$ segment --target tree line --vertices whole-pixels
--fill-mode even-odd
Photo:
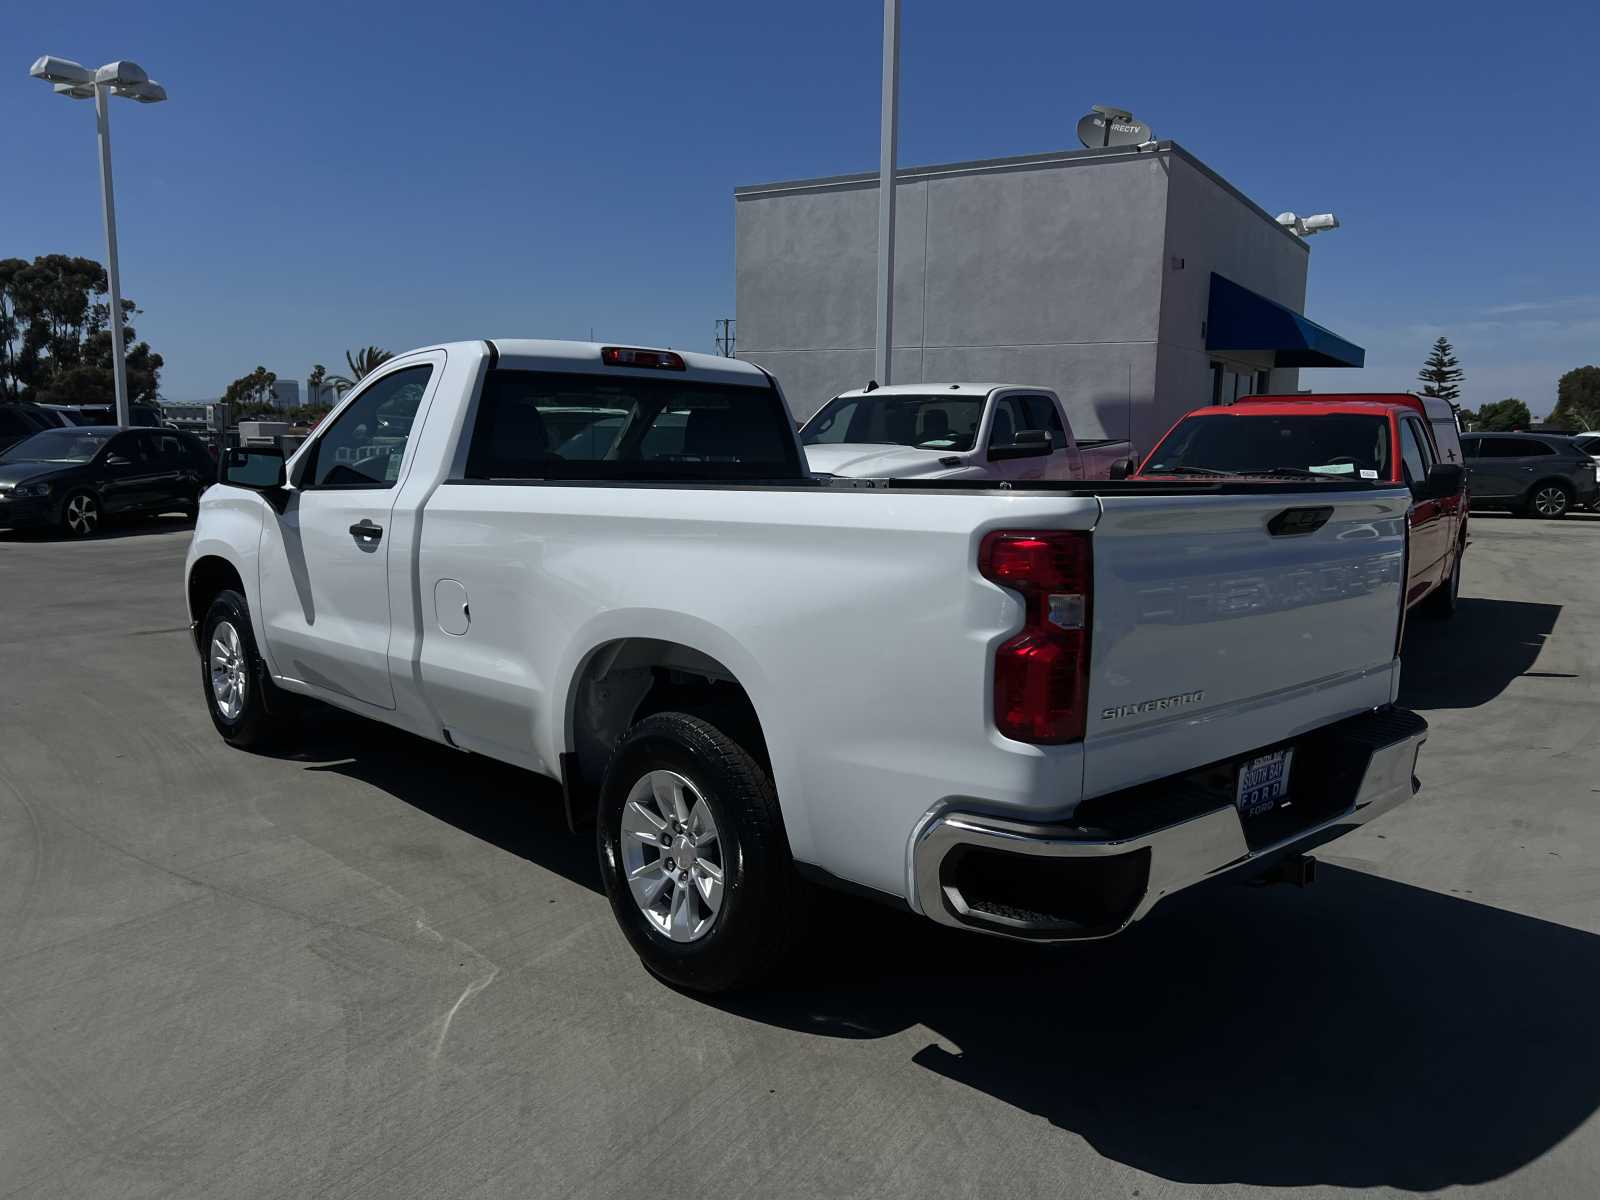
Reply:
[[[1446,399],[1456,406],[1467,428],[1480,431],[1528,431],[1535,422],[1527,403],[1519,398],[1510,398],[1485,404],[1476,411],[1457,405],[1464,373],[1447,338],[1441,336],[1436,340],[1418,376],[1423,395]],[[1589,365],[1572,369],[1561,376],[1557,385],[1557,402],[1543,424],[1558,430],[1578,432],[1600,428],[1600,367]]]
[[[29,261],[19,258],[0,259],[0,399],[46,403],[113,403],[115,398],[109,284],[104,266],[91,259],[52,253]],[[140,311],[132,299],[123,298],[121,315],[130,401],[156,402],[163,359],[145,342],[138,341],[130,319]]]
[[[356,352],[346,351],[346,360],[350,375],[329,375],[324,365],[316,363],[308,373],[306,403],[287,410],[275,408],[276,373],[258,365],[254,370],[230,383],[221,399],[232,406],[235,419],[247,419],[268,415],[280,416],[295,422],[316,422],[330,410],[330,406],[321,402],[320,397],[324,387],[331,387],[340,396],[371,371],[394,356],[390,352],[373,345]]]

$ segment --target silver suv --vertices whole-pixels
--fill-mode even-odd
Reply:
[[[1503,433],[1468,433],[1461,436],[1465,464],[1471,469],[1470,486],[1472,508],[1509,509],[1548,519],[1560,518],[1574,508],[1591,508],[1600,498],[1596,475],[1596,460],[1575,445],[1571,436],[1555,434]]]

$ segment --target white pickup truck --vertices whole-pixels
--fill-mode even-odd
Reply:
[[[836,396],[804,423],[799,433],[811,468],[822,474],[855,478],[1028,480],[1108,479],[1114,464],[1128,461],[1134,454],[1128,441],[1078,439],[1058,395],[1048,388],[986,383],[922,383],[855,389]]]
[[[1227,872],[1253,873],[1352,828],[1410,796],[1425,722],[1395,705],[1409,494],[1401,487],[1353,482],[981,483],[824,480],[809,472],[779,385],[757,366],[710,356],[575,343],[506,340],[450,344],[403,354],[363,379],[288,462],[271,450],[230,450],[203,501],[185,575],[206,704],[221,736],[242,748],[289,736],[305,696],[447,743],[562,780],[572,816],[595,820],[602,871],[617,920],[649,969],[681,985],[710,991],[742,985],[780,961],[799,922],[806,880],[872,893],[950,926],[1047,941],[1112,935],[1177,890]]]

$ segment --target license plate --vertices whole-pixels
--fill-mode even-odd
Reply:
[[[1235,805],[1242,816],[1256,816],[1270,811],[1287,795],[1293,751],[1290,747],[1245,762],[1240,769]]]

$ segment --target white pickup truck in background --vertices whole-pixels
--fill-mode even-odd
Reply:
[[[713,991],[745,984],[782,960],[802,912],[803,879],[872,892],[946,925],[1045,941],[1115,934],[1175,891],[1226,872],[1253,873],[1356,826],[1410,796],[1425,722],[1395,705],[1409,493],[1398,487],[1350,482],[1061,483],[820,479],[808,471],[784,398],[771,375],[734,359],[577,343],[481,340],[417,350],[390,360],[356,386],[287,463],[273,450],[230,450],[203,501],[185,573],[206,704],[222,737],[243,748],[290,736],[304,696],[561,780],[574,816],[593,815],[607,893],[621,927],[649,969],[683,986]]]
[[[1080,441],[1058,396],[1048,388],[982,383],[922,383],[857,389],[837,395],[802,425],[800,435],[810,467],[821,474],[857,478],[1026,480],[1108,479],[1114,463],[1127,462],[1134,454],[1128,441]]]

